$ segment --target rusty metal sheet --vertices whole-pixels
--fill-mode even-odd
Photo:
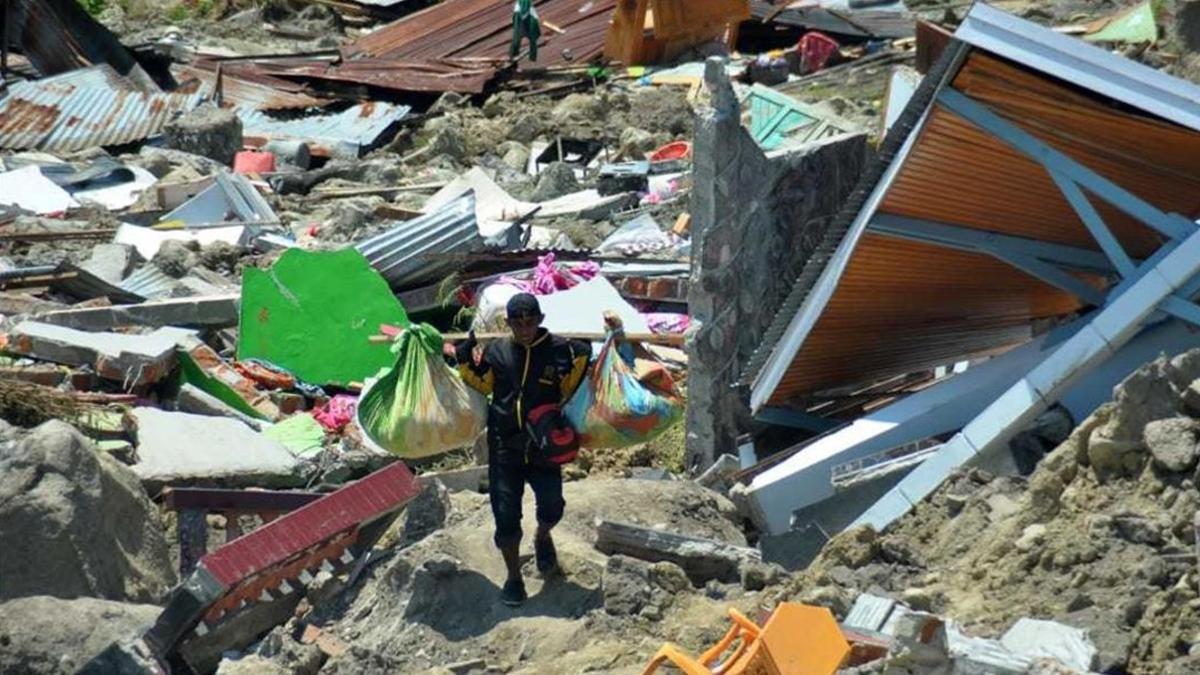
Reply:
[[[154,93],[94,84],[97,77],[117,77],[89,72],[69,73],[33,82],[22,82],[12,86],[7,96],[0,100],[0,149],[32,149],[63,152],[80,150],[92,147],[129,143],[155,135],[174,116],[197,107],[205,98],[202,94],[174,94]],[[77,82],[91,82],[89,86],[79,86]]]
[[[258,72],[251,65],[237,69],[222,66],[221,81],[221,97],[223,105],[243,109],[266,110],[301,109],[323,107],[332,103],[334,99],[316,96],[304,85]],[[172,73],[182,85],[193,79],[199,82],[197,91],[213,97],[216,89],[217,75],[215,62],[199,63],[172,66]]]
[[[880,154],[886,161],[868,170],[867,181],[833,225],[767,334],[744,379],[764,405],[785,405],[835,388],[992,353],[1028,340],[1042,321],[1064,317],[1082,307],[1073,296],[988,256],[886,237],[864,229],[871,217],[888,214],[1099,251],[1098,244],[1040,165],[930,101],[944,75],[950,85],[1036,137],[1160,209],[1194,219],[1200,215],[1200,129],[1167,122],[1144,108],[1118,105],[1099,92],[1045,75],[976,47],[953,43],[956,56],[970,48],[965,60],[936,65],[897,124],[904,132],[889,136]],[[1135,258],[1149,255],[1161,246],[1161,236],[1098,199],[1095,206],[1124,249]],[[1099,289],[1106,280],[1079,273],[1079,279]],[[911,134],[911,147],[903,153],[899,148]],[[820,291],[825,299],[809,302]]]
[[[141,89],[154,90],[158,89],[137,64],[132,55],[108,29],[90,17],[76,0],[5,0],[0,11],[1,34],[7,35],[10,46],[23,53],[42,75],[54,75],[93,65],[110,64],[119,74],[132,76]]]

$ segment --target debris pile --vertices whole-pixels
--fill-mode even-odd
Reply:
[[[1076,2],[1021,6],[1017,16],[987,4],[645,0],[216,2],[9,1],[0,15],[0,554],[0,671],[43,673],[644,672],[671,664],[691,671],[850,672],[1190,672],[1200,669],[1200,591],[1196,560],[1200,432],[1200,280],[1200,97],[1196,2],[1138,2],[1108,15]],[[545,329],[569,341],[584,386],[571,394],[558,365],[522,371],[516,410],[532,385],[562,396],[541,419],[585,445],[563,469],[566,515],[555,531],[558,574],[526,537],[518,554],[530,597],[517,609],[499,602],[510,574],[495,546],[486,398],[460,369],[510,334],[508,301],[534,294]],[[539,530],[534,503],[524,498],[524,532]]]

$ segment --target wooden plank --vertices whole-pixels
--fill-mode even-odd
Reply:
[[[655,530],[631,524],[602,520],[597,529],[596,549],[608,555],[624,555],[651,562],[672,562],[682,567],[694,584],[702,585],[713,579],[729,583],[739,581],[742,563],[761,561],[761,555],[757,549],[732,545],[714,540]]]

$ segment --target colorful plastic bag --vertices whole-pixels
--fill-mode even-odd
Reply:
[[[356,422],[364,437],[371,445],[408,459],[428,457],[473,444],[486,423],[486,401],[482,395],[466,386],[456,371],[446,364],[442,356],[443,341],[440,333],[431,326],[420,323],[405,330],[392,348],[398,359],[392,368],[367,381],[359,401]]]
[[[581,436],[581,446],[589,448],[618,448],[648,442],[672,426],[682,415],[685,403],[666,368],[641,346],[626,342],[617,343],[618,333],[610,333],[598,357],[589,370],[587,377],[565,407],[564,412]]]

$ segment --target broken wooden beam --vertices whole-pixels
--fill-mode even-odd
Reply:
[[[714,540],[656,530],[632,524],[609,521],[600,521],[597,527],[596,549],[607,555],[624,555],[651,562],[671,562],[679,565],[695,585],[702,585],[713,579],[728,583],[737,582],[740,578],[740,569],[745,562],[761,562],[761,554],[754,548],[737,546]]]

